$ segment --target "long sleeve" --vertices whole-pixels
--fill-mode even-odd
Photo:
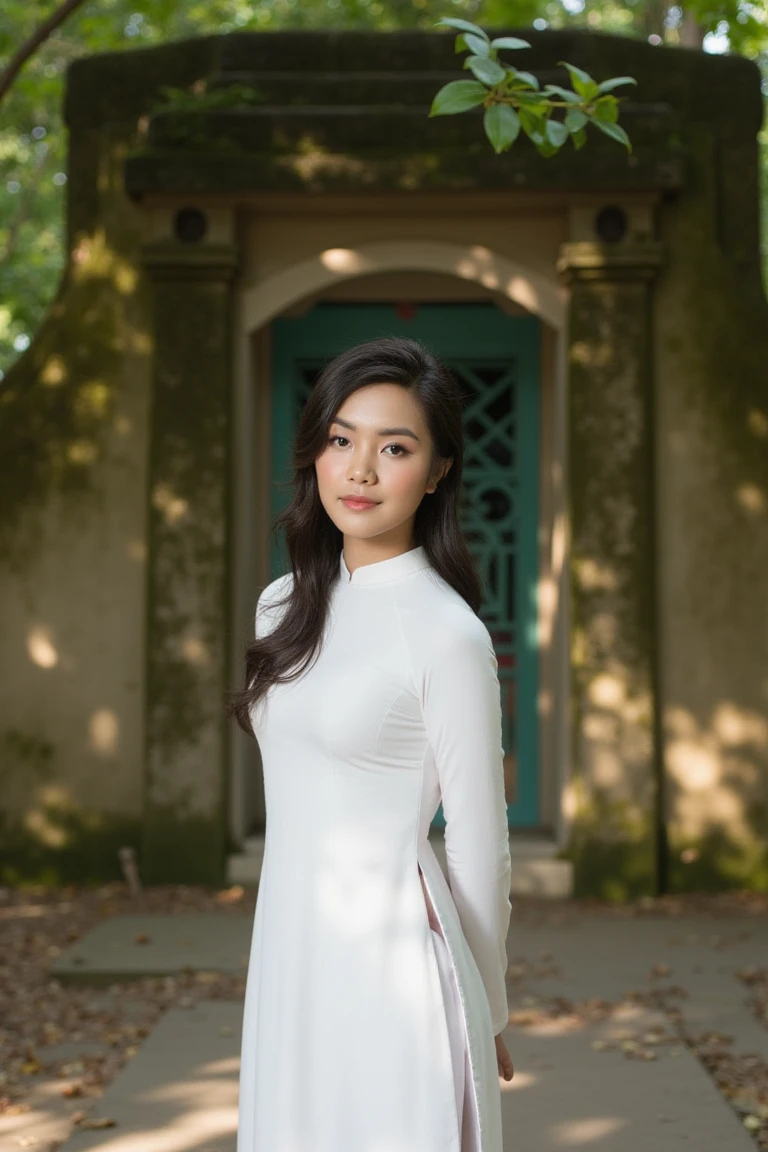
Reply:
[[[506,940],[512,910],[509,898],[511,873],[506,802],[504,793],[501,703],[497,660],[489,634],[474,624],[452,634],[424,671],[423,706],[427,734],[434,753],[446,823],[445,843],[449,883],[464,933],[480,972],[489,1001],[494,1034],[501,1032],[509,1021],[505,977],[507,967]]]
[[[288,588],[292,580],[292,574],[288,573],[278,577],[265,587],[258,598],[255,615],[254,624],[255,638],[260,639],[269,634],[277,625],[284,609],[279,607],[277,602],[287,594]]]

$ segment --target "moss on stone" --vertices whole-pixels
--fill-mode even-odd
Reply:
[[[223,847],[226,825],[226,771],[230,732],[224,709],[224,688],[228,677],[231,419],[230,348],[231,260],[211,276],[189,276],[185,263],[167,267],[155,286],[155,329],[158,347],[154,377],[154,415],[150,451],[151,494],[149,523],[150,561],[147,614],[150,642],[147,652],[147,747],[145,789],[145,854],[152,879],[216,882],[223,879]]]
[[[699,838],[685,838],[673,834],[670,845],[670,889],[674,892],[721,891],[735,889],[747,889],[768,892],[768,838],[753,835],[739,838],[724,826],[711,829]]]
[[[641,895],[656,895],[657,889],[655,830],[652,812],[635,804],[618,800],[607,790],[598,788],[581,778],[577,778],[572,785],[575,807],[569,843],[561,855],[572,862],[574,869],[574,895],[595,897],[618,902],[629,900]]]
[[[147,883],[181,883],[215,885],[223,884],[226,879],[226,854],[230,847],[225,832],[226,821],[224,811],[214,809],[205,817],[181,816],[176,806],[155,802],[149,807],[143,824],[140,859],[142,874]]]
[[[38,817],[29,828],[20,818],[0,813],[0,883],[14,886],[32,883],[53,887],[73,883],[89,885],[109,882],[123,879],[118,853],[120,847],[131,846],[138,851],[141,841],[141,823],[139,819],[102,811],[74,810],[53,804],[46,804],[39,807]]]
[[[0,392],[0,520],[0,563],[20,567],[35,546],[35,520],[27,513],[40,509],[54,493],[64,498],[60,506],[63,515],[69,503],[82,514],[84,502],[95,494],[94,475],[98,471],[113,418],[113,395],[118,376],[119,339],[114,297],[108,277],[98,276],[64,289],[28,355],[10,370]],[[24,532],[16,532],[23,519]]]
[[[574,864],[574,897],[592,897],[616,903],[628,902],[642,896],[656,894],[655,870],[648,843],[629,840],[618,841],[608,841],[597,831],[593,838],[581,833],[566,856]]]
[[[656,764],[654,740],[653,636],[653,560],[652,537],[653,499],[651,443],[652,433],[648,410],[649,287],[642,266],[617,279],[598,264],[594,269],[568,264],[571,281],[569,411],[568,415],[571,541],[571,685],[573,830],[569,853],[574,865],[576,891],[618,900],[656,892]]]
[[[696,797],[701,833],[691,836],[685,762],[678,767],[667,804],[670,886],[675,891],[741,886],[765,889],[768,822],[763,796],[768,795],[768,749],[765,742],[766,706],[762,674],[766,660],[765,631],[756,625],[765,613],[760,597],[768,565],[768,406],[765,389],[765,366],[768,362],[768,315],[761,277],[757,237],[756,146],[718,140],[702,125],[688,129],[697,178],[683,201],[661,207],[659,223],[668,256],[656,303],[657,361],[660,366],[659,395],[669,439],[663,468],[666,514],[676,531],[660,526],[659,550],[672,575],[662,621],[669,720],[665,739],[667,759],[682,724],[686,741],[715,759],[714,783],[737,797],[744,819],[734,820],[731,805],[721,811],[716,795]],[[724,732],[716,717],[723,708],[734,717],[734,736]],[[728,155],[739,161],[733,174]]]

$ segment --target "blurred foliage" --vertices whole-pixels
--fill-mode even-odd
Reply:
[[[489,28],[561,28],[570,25],[647,39],[656,44],[703,44],[706,50],[740,52],[760,63],[768,93],[768,0],[689,0],[685,8],[655,0],[389,0],[204,0],[91,0],[74,13],[29,60],[0,107],[0,376],[26,347],[57,289],[64,263],[63,239],[66,151],[66,133],[61,119],[64,76],[67,65],[81,55],[140,47],[180,38],[242,30],[292,28],[431,29],[444,16],[468,19]],[[0,15],[0,68],[53,10],[53,0],[3,0]],[[761,139],[763,162],[763,251],[768,265],[768,134],[764,127]]]

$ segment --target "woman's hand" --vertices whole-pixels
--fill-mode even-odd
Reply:
[[[494,1037],[495,1039],[498,1069],[499,1075],[503,1077],[507,1081],[512,1079],[514,1075],[514,1068],[508,1051],[502,1037],[502,1033]]]

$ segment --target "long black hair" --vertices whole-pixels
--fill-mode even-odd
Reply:
[[[279,623],[270,633],[254,640],[245,650],[245,687],[231,694],[227,710],[251,736],[250,714],[272,684],[288,682],[300,677],[320,650],[332,586],[339,577],[339,558],[344,538],[321,504],[314,463],[326,447],[330,427],[344,400],[359,388],[372,383],[395,383],[411,391],[422,407],[433,442],[433,462],[451,457],[454,461],[433,492],[425,495],[414,516],[414,546],[423,546],[429,563],[464,599],[477,614],[482,601],[482,585],[459,523],[463,457],[462,396],[457,380],[447,367],[421,343],[411,338],[385,337],[354,346],[327,363],[317,380],[300,416],[292,453],[294,495],[289,505],[275,518],[274,533],[284,526],[293,579],[285,598],[271,602],[281,611]]]

